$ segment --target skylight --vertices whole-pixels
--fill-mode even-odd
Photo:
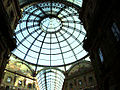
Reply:
[[[36,64],[40,66],[61,66],[68,65],[77,61],[87,55],[86,51],[82,49],[82,42],[84,38],[86,33],[83,27],[79,18],[79,13],[78,13],[80,9],[77,7],[75,7],[68,2],[66,4],[59,2],[52,2],[52,3],[48,1],[49,2],[42,2],[33,4],[23,8],[22,18],[20,19],[19,23],[16,28],[15,33],[16,33],[17,47],[12,53],[21,59],[29,63]]]
[[[40,71],[37,76],[38,83],[40,90],[62,90],[62,88],[65,77],[62,72],[58,71],[60,70],[52,69],[44,69]]]

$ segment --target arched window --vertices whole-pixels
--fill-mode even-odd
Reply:
[[[120,31],[116,23],[113,23],[112,28],[111,28],[114,35],[117,41],[120,41]]]
[[[79,80],[78,83],[80,85],[82,85],[82,80]]]
[[[28,88],[32,88],[32,84],[28,84]]]
[[[19,80],[18,85],[22,86],[22,82],[23,81]]]
[[[7,83],[11,83],[12,79],[13,78],[9,76],[8,78],[7,76]]]
[[[104,60],[103,55],[103,54],[100,48],[99,49],[99,56],[102,63],[103,63]]]

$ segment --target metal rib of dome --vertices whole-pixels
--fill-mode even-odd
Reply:
[[[58,66],[69,65],[67,64],[73,63],[79,60],[85,56],[86,56],[87,53],[83,50],[82,46],[82,42],[85,36],[85,30],[84,30],[80,20],[79,17],[79,8],[77,7],[73,4],[72,5],[68,2],[66,1],[62,1],[67,3],[66,4],[61,2],[53,2],[48,1],[44,2],[38,2],[23,8],[23,12],[22,14],[23,16],[20,20],[18,25],[17,26],[15,31],[16,35],[17,43],[17,48],[13,51],[13,55],[14,54],[21,59],[29,63],[30,63],[41,66]]]

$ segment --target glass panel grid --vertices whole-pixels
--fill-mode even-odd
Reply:
[[[51,69],[47,68],[49,69],[44,69],[39,72],[37,76],[37,80],[38,80],[39,87],[41,90],[45,89],[46,90],[56,90],[57,87],[57,90],[61,90],[62,88],[62,87],[64,80],[65,77],[61,71],[55,69]]]
[[[88,54],[83,50],[82,46],[82,42],[84,38],[86,33],[84,29],[81,24],[81,22],[79,18],[78,8],[75,6],[74,8],[74,4],[67,4],[70,2],[65,3],[59,2],[51,2],[47,1],[45,2],[32,4],[24,8],[23,9],[23,16],[20,20],[18,25],[15,31],[16,34],[17,44],[18,47],[16,49],[13,53],[20,58],[28,62],[32,63],[36,65],[49,66],[58,66],[63,65],[63,66],[67,64],[73,63]],[[77,0],[67,0],[74,3],[80,3],[83,1]]]

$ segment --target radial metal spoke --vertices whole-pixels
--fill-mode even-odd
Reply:
[[[35,6],[41,11],[42,11],[43,14],[46,15],[45,11],[38,5],[36,4]]]
[[[60,43],[58,39],[56,32],[55,34],[56,38],[58,42],[58,43],[61,53],[64,65],[65,65],[65,62],[63,53],[61,48]],[[64,66],[65,70],[66,72],[66,66]]]
[[[64,9],[68,6],[64,6],[64,7],[60,9],[61,10],[57,13],[57,17]]]
[[[51,15],[52,15],[52,10],[53,12],[52,7],[52,0],[50,0],[51,4],[50,2],[51,6],[50,4]]]
[[[65,37],[63,34],[63,38],[67,40],[66,41],[71,50],[72,51],[75,58],[77,61],[77,57],[73,49],[66,38]],[[60,33],[61,35],[61,32]]]
[[[46,37],[47,33],[45,35],[42,43],[39,51],[37,61],[35,71],[36,73],[38,63],[41,53],[41,52],[43,45],[44,41]]]
[[[21,32],[22,32],[28,29],[33,28],[33,26],[33,25],[22,28],[21,28],[21,24],[19,28],[21,29],[16,32],[14,33],[19,34]],[[38,24],[34,25],[34,27],[35,27],[39,26],[37,25]]]
[[[31,44],[26,53],[24,59],[24,61],[26,57],[31,48],[37,39],[43,32],[41,32],[34,40]]]
[[[83,33],[83,31],[78,29],[75,27],[70,26],[66,25],[63,25],[63,27],[69,28],[78,32],[85,36],[86,35],[84,31]]]
[[[76,37],[69,32],[68,31],[66,32],[68,35],[72,35],[71,37],[75,40],[80,44],[81,44],[83,43],[79,41]],[[61,29],[65,31],[67,30],[63,29]]]
[[[17,48],[20,44],[24,43],[22,42],[24,41],[30,36],[34,33],[40,29],[37,29],[35,30],[30,33],[25,37],[18,43]],[[22,33],[22,32],[21,31],[21,33]]]

